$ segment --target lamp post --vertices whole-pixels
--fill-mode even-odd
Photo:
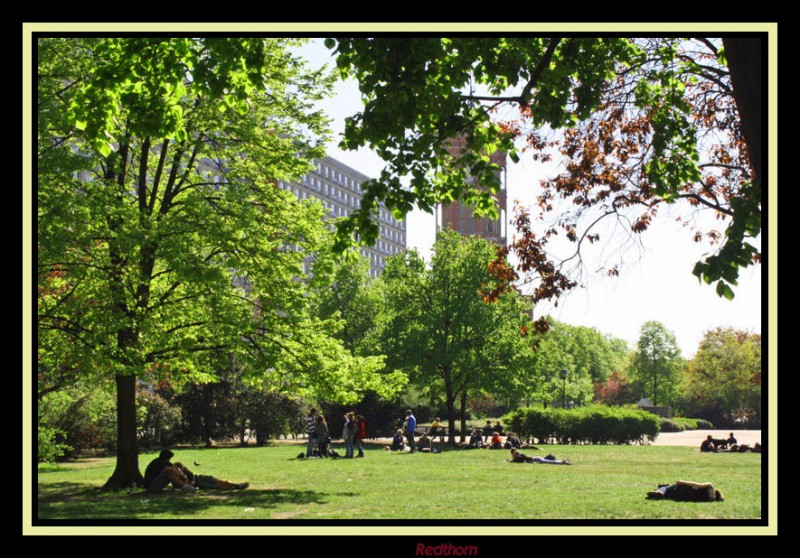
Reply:
[[[568,373],[566,368],[562,368],[559,375],[562,380],[562,404],[563,408],[566,408],[566,380]]]

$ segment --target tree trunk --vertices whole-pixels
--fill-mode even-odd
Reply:
[[[142,486],[143,478],[138,467],[138,452],[136,434],[136,423],[135,392],[136,378],[132,375],[116,375],[117,395],[117,458],[115,470],[104,486],[103,490],[128,488],[135,486]]]
[[[734,97],[741,118],[742,130],[747,146],[756,181],[760,184],[762,167],[762,38],[723,38],[723,43],[733,85]]]
[[[455,399],[449,387],[446,391],[446,400],[445,402],[448,419],[449,444],[452,446],[456,446],[455,433]]]
[[[466,409],[467,395],[465,390],[461,395],[460,406],[460,410],[461,442],[464,443],[466,434]]]

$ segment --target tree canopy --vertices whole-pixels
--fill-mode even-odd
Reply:
[[[733,426],[737,420],[751,420],[760,425],[761,413],[761,385],[762,379],[761,336],[750,332],[720,327],[706,332],[694,357],[688,362],[681,390],[687,410],[695,416],[706,418],[717,424],[728,424]]]
[[[515,291],[507,292],[494,303],[486,302],[480,295],[480,290],[493,280],[487,265],[495,256],[494,245],[477,237],[463,237],[453,230],[440,231],[434,246],[429,268],[415,251],[406,251],[387,260],[387,266],[375,285],[382,293],[387,307],[379,321],[379,350],[387,355],[387,368],[406,370],[412,383],[424,389],[434,398],[443,398],[453,434],[457,405],[462,413],[462,433],[465,429],[464,418],[467,398],[484,390],[495,393],[505,391],[522,370],[530,368],[533,357],[528,333],[530,324],[530,305]]]
[[[326,76],[310,71],[287,53],[291,40],[41,38],[38,44],[38,315],[40,392],[76,373],[114,376],[117,384],[118,429],[117,468],[108,486],[129,486],[140,481],[135,438],[135,382],[168,379],[173,383],[214,380],[216,370],[235,357],[251,380],[281,390],[353,401],[361,390],[390,391],[399,387],[389,378],[379,378],[380,357],[355,357],[334,336],[341,324],[336,319],[322,319],[312,314],[306,293],[310,279],[303,271],[304,261],[330,252],[331,236],[321,219],[325,211],[318,202],[298,200],[276,184],[297,179],[310,168],[311,159],[320,156],[327,131],[325,119],[312,105],[328,89]],[[313,281],[323,280],[322,266]]]
[[[717,293],[731,299],[740,269],[760,260],[760,252],[752,241],[761,231],[760,102],[760,38],[728,39],[545,37],[506,37],[335,37],[325,42],[336,54],[340,75],[357,79],[365,108],[347,120],[342,148],[371,147],[388,163],[379,177],[365,184],[365,205],[339,225],[340,244],[354,234],[370,242],[378,235],[370,214],[380,199],[401,218],[414,206],[430,212],[435,204],[460,199],[480,214],[497,215],[492,196],[500,187],[492,154],[502,150],[515,162],[524,150],[543,160],[557,150],[568,159],[565,173],[544,183],[537,210],[542,218],[553,209],[555,197],[570,200],[577,209],[560,212],[543,231],[533,228],[532,209],[520,208],[515,223],[519,233],[511,248],[519,256],[519,270],[535,285],[534,300],[554,299],[578,285],[580,257],[558,261],[547,251],[550,238],[561,233],[577,245],[600,240],[592,228],[602,217],[617,217],[632,235],[644,232],[662,204],[685,203],[685,218],[698,208],[707,208],[729,223],[725,231],[696,231],[695,239],[721,243],[717,251],[696,264],[694,273],[708,283],[716,283]],[[450,142],[457,137],[465,142],[461,153],[450,153]],[[567,130],[562,134],[548,139],[546,130]],[[516,117],[508,117],[508,108],[518,111]],[[613,275],[620,271],[613,267],[605,271]]]
[[[655,321],[647,321],[642,326],[633,363],[633,374],[639,385],[642,394],[650,399],[654,405],[668,405],[674,401],[684,362],[674,334],[662,323]]]

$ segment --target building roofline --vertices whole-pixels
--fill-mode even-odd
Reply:
[[[321,159],[317,159],[317,161],[323,162],[326,164],[336,167],[340,170],[345,172],[358,179],[359,183],[368,180],[372,178],[355,169],[334,158],[330,156],[326,156]]]

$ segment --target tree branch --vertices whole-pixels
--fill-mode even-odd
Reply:
[[[545,53],[534,71],[530,81],[525,86],[520,96],[522,99],[522,103],[524,106],[528,106],[527,98],[546,68],[548,67],[556,49],[561,39],[560,37],[553,37],[551,40]]]
[[[531,79],[527,82],[519,96],[488,96],[474,95],[462,96],[464,100],[491,102],[501,103],[504,102],[514,102],[524,107],[529,107],[528,98],[533,88],[535,87],[544,71],[548,67],[561,38],[557,37],[551,39],[544,54],[534,70]]]

